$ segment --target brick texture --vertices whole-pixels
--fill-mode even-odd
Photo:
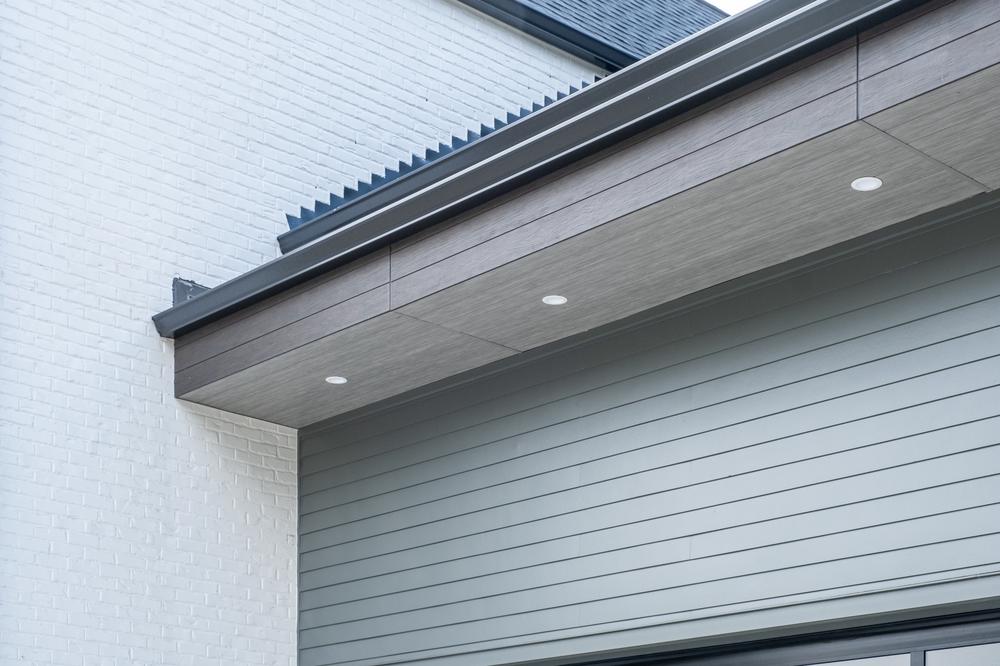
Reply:
[[[0,1],[0,664],[294,664],[296,514],[295,431],[178,401],[172,397],[172,344],[157,337],[149,317],[168,306],[175,274],[213,286],[276,256],[275,235],[284,229],[283,214],[466,127],[594,75],[587,66],[448,0],[224,1]]]

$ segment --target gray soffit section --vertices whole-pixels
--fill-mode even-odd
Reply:
[[[755,8],[721,22],[590,87],[412,173],[389,186],[281,237],[299,249],[153,317],[159,334],[169,338],[184,334],[479,204],[638,133],[694,107],[922,3],[918,0],[769,0]]]
[[[984,238],[1000,236],[1000,227],[990,233],[996,219],[1000,219],[1000,194],[993,193],[969,199],[940,210],[936,210],[905,222],[824,250],[813,255],[763,270],[745,279],[720,285],[575,335],[568,336],[556,342],[508,358],[491,366],[448,378],[364,407],[316,422],[300,430],[300,443],[325,432],[354,427],[359,423],[379,423],[374,417],[403,407],[414,422],[426,418],[426,401],[447,401],[447,405],[469,405],[478,402],[482,397],[463,393],[463,400],[456,400],[454,389],[486,376],[493,378],[494,395],[515,393],[525,388],[523,384],[500,381],[506,371],[518,366],[533,365],[540,376],[561,372],[566,366],[565,355],[575,349],[605,340],[616,340],[630,331],[645,328],[660,322],[682,319],[715,303],[732,301],[782,283],[789,283],[806,273],[823,274],[837,270],[838,265],[854,262],[877,262],[880,271],[890,272],[923,260],[929,256],[914,251],[912,246],[923,244],[922,239],[937,230],[947,229],[946,240],[925,245],[942,254],[984,242]],[[897,262],[887,262],[885,252],[895,247]],[[689,328],[673,333],[673,338],[683,338],[690,334]],[[310,455],[314,452],[303,444],[302,455]],[[656,333],[657,344],[663,343],[663,334]],[[736,320],[741,316],[738,309],[732,315]]]

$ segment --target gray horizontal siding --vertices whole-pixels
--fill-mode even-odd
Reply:
[[[613,629],[626,621],[666,622],[754,607],[795,603],[952,579],[1000,569],[1000,241],[989,214],[891,245],[728,300],[622,332],[382,413],[302,433],[300,467],[300,648],[302,665],[401,662],[573,634]]]

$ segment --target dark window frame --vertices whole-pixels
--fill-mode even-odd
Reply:
[[[630,666],[634,665],[677,666],[800,666],[904,654],[910,654],[910,666],[925,666],[927,651],[1000,642],[1000,609],[893,622],[746,642],[740,642],[715,647],[577,662],[577,666]]]

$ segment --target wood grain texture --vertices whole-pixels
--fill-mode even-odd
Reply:
[[[922,6],[892,22],[891,26],[880,26],[862,35],[858,55],[858,68],[861,79],[867,78],[976,31],[1000,20],[1000,4],[993,0],[950,0],[946,2],[929,3],[930,7]]]
[[[727,97],[722,104],[689,114],[680,122],[669,122],[666,129],[613,151],[605,157],[581,168],[570,168],[560,177],[549,180],[541,187],[528,188],[504,202],[463,217],[459,223],[438,226],[412,239],[408,239],[394,246],[392,257],[392,277],[396,279],[531,222],[580,200],[604,190],[852,84],[856,82],[855,51],[853,44],[839,44],[819,55],[815,63],[780,73],[764,84],[756,84]]]
[[[678,194],[855,120],[856,103],[853,89],[848,88],[831,94],[666,164],[590,197],[584,198],[549,215],[392,282],[391,287],[392,308],[399,308],[428,295],[538,251],[650,205]]]
[[[517,349],[528,349],[626,316],[652,306],[908,218],[982,191],[981,187],[860,122],[825,135],[650,206],[403,307],[401,311]],[[860,196],[847,186],[859,173],[878,173],[889,186]],[[545,293],[566,294],[571,304],[555,308],[540,304]]]
[[[234,346],[205,360],[175,372],[175,390],[178,396],[184,397],[191,391],[218,379],[287,353],[340,330],[349,328],[388,311],[388,285],[383,285],[252,339],[247,342]]]
[[[380,250],[371,255],[299,285],[176,339],[175,367],[178,371],[200,362],[316,313],[334,306],[387,283],[389,278],[388,250]]]
[[[867,121],[914,147],[993,189],[1000,188],[1000,153],[997,143],[1000,130],[1000,64],[986,69],[869,117]]]
[[[509,356],[514,352],[498,345],[438,327],[401,314],[389,312],[318,339],[278,356],[230,374],[178,396],[206,405],[292,427],[301,427],[333,413],[344,412],[376,400]],[[345,386],[330,386],[323,379],[332,374],[347,376],[351,382]]]
[[[859,100],[860,116],[865,117],[994,65],[1000,62],[1000,22],[996,22],[882,71],[859,82]]]

